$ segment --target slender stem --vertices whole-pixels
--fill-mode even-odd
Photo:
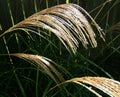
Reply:
[[[46,8],[50,7],[47,5],[49,4],[48,0],[46,0]]]
[[[24,19],[26,19],[26,17],[24,5],[23,0],[21,0],[22,11]]]
[[[66,0],[66,4],[70,3],[69,2],[69,0]]]
[[[36,97],[38,97],[38,84],[39,72],[39,67],[37,67],[37,71],[36,78]]]
[[[103,9],[108,2],[107,0],[106,2],[105,2],[102,4],[100,9],[94,18],[94,21],[96,19]]]
[[[24,89],[20,80],[16,72],[15,71],[14,69],[14,74],[19,86],[22,93],[23,97],[27,97],[25,93]]]
[[[79,5],[80,1],[81,0],[77,0],[77,4]]]
[[[36,1],[38,0],[34,0],[34,2],[35,12],[39,11],[38,10],[37,7],[37,2]]]
[[[2,30],[2,27],[0,23],[0,30]]]
[[[7,38],[3,37],[3,40],[8,54],[10,54],[9,49],[7,45],[6,39]],[[11,57],[9,55],[10,63],[13,64]]]

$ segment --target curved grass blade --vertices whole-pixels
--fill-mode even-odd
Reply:
[[[8,33],[15,30],[31,29],[36,28],[37,30],[37,26],[39,28],[45,29],[52,32],[55,36],[56,35],[59,39],[70,52],[70,48],[74,54],[76,53],[77,49],[79,46],[79,42],[81,42],[86,49],[90,44],[92,47],[96,47],[97,46],[96,35],[93,30],[92,27],[89,22],[88,19],[92,22],[98,31],[100,33],[98,33],[102,38],[104,41],[103,35],[104,37],[104,34],[102,30],[90,15],[84,9],[77,5],[73,4],[63,4],[55,6],[48,8],[34,14],[26,19],[15,25],[2,34],[1,33],[0,37],[7,33]],[[36,33],[38,33],[37,31],[36,29]],[[41,32],[40,34],[42,34]]]
[[[63,84],[70,83],[75,83],[80,85],[84,87],[93,93],[98,97],[102,97],[102,95],[95,91],[93,87],[94,87],[102,91],[106,94],[110,96],[111,97],[119,97],[120,95],[120,82],[119,82],[115,80],[103,77],[83,77],[79,78],[73,78],[64,82],[59,84],[52,88],[51,89],[49,92],[53,89]]]
[[[95,87],[99,89],[105,93],[112,97],[119,97],[120,95],[120,82],[116,81],[115,80],[102,77],[83,77],[81,78],[74,78],[70,80],[66,81],[69,82],[73,82],[78,84],[81,83],[85,85],[86,84],[88,84]]]
[[[111,26],[107,31],[106,29],[106,32],[113,31],[113,30],[120,31],[120,22],[116,23],[116,24]]]
[[[62,76],[55,67],[51,64],[52,62],[53,61],[49,59],[42,56],[35,55],[29,54],[15,53],[17,54],[10,54],[10,56],[15,56],[25,60],[32,64],[36,66],[37,64],[38,68],[39,66],[41,70],[42,69],[50,78],[51,76],[51,80],[52,79],[57,83],[65,81],[64,80],[64,78]]]
[[[2,31],[2,27],[0,23],[0,31]]]

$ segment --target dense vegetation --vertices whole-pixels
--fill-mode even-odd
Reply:
[[[93,18],[99,25],[103,30],[105,34],[105,42],[97,34],[96,39],[99,45],[95,48],[90,47],[92,46],[88,46],[88,49],[84,48],[81,43],[77,49],[77,52],[74,54],[70,48],[66,49],[66,48],[59,39],[48,30],[36,28],[38,31],[47,32],[41,37],[29,31],[16,30],[6,34],[0,37],[0,97],[92,97],[96,96],[81,86],[71,83],[59,86],[60,88],[54,86],[58,83],[62,81],[77,77],[92,76],[105,77],[113,79],[120,81],[120,60],[119,62],[120,56],[120,15],[119,11],[120,7],[120,1],[118,0],[78,0],[0,0],[0,36],[7,30],[11,27],[35,13],[42,10],[56,5],[68,3],[73,3],[79,5],[85,9]],[[54,61],[50,61],[59,72],[54,71],[54,68],[51,67],[55,76],[55,78],[52,77],[49,72],[46,72],[45,69],[42,69],[38,66],[34,64],[36,61],[30,61],[20,55],[14,55],[16,53],[23,53],[43,56]],[[101,91],[94,89],[104,97],[109,97]],[[98,33],[97,28],[93,27],[95,33]],[[3,55],[4,54],[14,54],[9,56]],[[91,22],[91,25],[94,26],[94,22]],[[34,56],[31,56],[31,60],[33,59]],[[55,89],[50,90],[53,86]],[[56,75],[60,73],[59,77]],[[22,60],[21,58],[26,59]],[[29,64],[33,63],[34,65]],[[20,57],[20,59],[18,58],[16,57]],[[26,60],[30,62],[26,62]],[[64,79],[62,80],[62,76]]]

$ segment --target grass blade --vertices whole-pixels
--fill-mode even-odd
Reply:
[[[120,82],[119,82],[115,80],[103,77],[81,77],[79,78],[73,78],[64,82],[63,82],[59,84],[58,84],[49,90],[49,92],[55,88],[60,86],[61,85],[68,83],[74,83],[79,84],[79,85],[84,87],[89,90],[89,91],[93,93],[98,97],[102,97],[103,96],[94,90],[96,88],[102,91],[103,92],[111,97],[119,97],[120,95]],[[94,86],[95,88],[93,88]]]
[[[86,84],[88,84],[95,87],[99,89],[105,93],[112,97],[119,97],[120,95],[120,82],[116,81],[115,80],[102,77],[82,77],[80,78],[74,78],[70,80],[66,81],[69,82],[73,82],[78,84],[81,83],[85,85]]]
[[[29,54],[15,53],[17,54],[10,54],[10,56],[15,56],[25,60],[31,63],[32,65],[33,63],[36,67],[36,65],[42,69],[50,78],[51,76],[51,80],[52,79],[57,83],[64,81],[64,79],[60,73],[58,71],[51,63],[54,63],[49,59],[41,56]]]
[[[16,73],[14,73],[15,75],[15,77],[17,81],[20,88],[21,92],[23,96],[23,97],[27,97],[25,93],[24,89],[20,80]]]
[[[68,52],[70,48],[74,54],[76,53],[77,49],[79,46],[79,41],[82,43],[85,48],[87,48],[88,45],[92,45],[90,46],[95,47],[97,46],[96,36],[89,22],[86,17],[87,16],[95,26],[99,33],[99,34],[102,38],[104,41],[103,35],[104,37],[104,34],[102,30],[90,15],[84,9],[77,5],[73,4],[62,4],[60,5],[54,6],[50,8],[48,8],[39,12],[34,14],[21,22],[15,25],[9,29],[4,33],[1,35],[0,36],[0,37],[7,33],[8,33],[15,30],[24,29],[31,29],[36,28],[36,27],[45,29],[50,31],[55,35],[57,36],[59,40],[63,43],[68,50]]]

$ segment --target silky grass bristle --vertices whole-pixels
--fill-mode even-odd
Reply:
[[[89,22],[92,22],[98,31],[100,33],[98,33],[104,41],[104,33],[102,30],[90,15],[81,7],[77,5],[73,4],[60,4],[62,5],[53,6],[55,7],[48,8],[36,13],[19,23],[15,25],[9,29],[4,33],[3,34],[16,30],[27,30],[37,34],[38,32],[32,28],[36,28],[36,27],[45,29],[52,32],[55,36],[56,35],[69,51],[70,51],[70,48],[74,54],[76,53],[77,49],[79,46],[79,42],[81,42],[86,49],[90,43],[93,48],[97,46],[96,35],[93,30],[92,27]],[[40,36],[42,36],[42,33],[39,33]],[[90,21],[87,20],[89,19]]]

